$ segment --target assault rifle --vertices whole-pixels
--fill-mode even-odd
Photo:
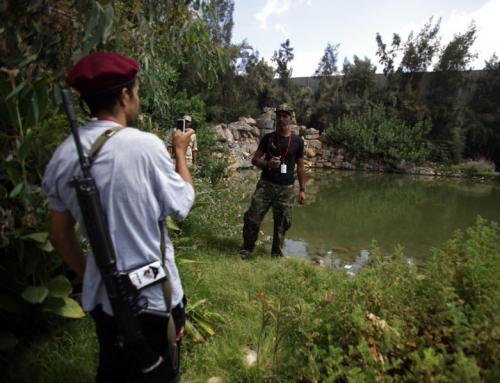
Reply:
[[[90,173],[91,163],[90,159],[84,156],[77,127],[76,117],[68,90],[61,90],[62,97],[76,146],[82,174],[73,178],[72,183],[75,188],[87,235],[105,286],[114,314],[117,330],[117,340],[120,347],[125,347],[132,352],[138,361],[147,382],[165,382],[169,370],[162,356],[154,352],[144,338],[139,319],[139,313],[143,311],[138,290],[131,281],[128,274],[117,270],[115,253],[105,216],[103,211],[95,181]],[[171,360],[177,362],[177,355],[170,355]]]

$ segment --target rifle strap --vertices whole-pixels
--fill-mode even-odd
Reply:
[[[178,366],[178,357],[177,338],[177,334],[173,317],[172,312],[172,287],[170,282],[170,278],[168,274],[168,269],[166,268],[165,259],[166,244],[165,239],[165,220],[159,221],[160,235],[160,247],[162,262],[162,266],[164,267],[167,277],[163,284],[164,296],[166,307],[169,313],[169,317],[167,327],[167,338],[171,360],[173,370],[177,372]]]
[[[115,134],[121,130],[125,128],[126,127],[120,126],[116,126],[118,127],[111,128],[107,130],[99,136],[92,146],[89,153],[89,156],[91,163],[94,161],[104,144]]]

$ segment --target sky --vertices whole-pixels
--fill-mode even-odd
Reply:
[[[404,42],[412,30],[417,34],[432,15],[435,20],[442,17],[440,33],[442,45],[450,41],[455,34],[465,32],[473,19],[477,27],[477,37],[472,49],[478,56],[471,65],[475,69],[482,69],[485,61],[495,53],[500,57],[500,0],[380,0],[376,1],[356,0],[235,0],[233,38],[233,43],[238,43],[246,39],[269,64],[273,54],[288,37],[296,55],[291,64],[293,69],[292,77],[309,76],[313,75],[328,43],[339,44],[338,66],[340,70],[345,57],[352,62],[353,55],[363,58],[368,57],[377,67],[377,72],[381,72],[382,68],[376,55],[377,45],[375,39],[377,31],[381,35],[385,44],[390,45],[393,33],[399,33]]]

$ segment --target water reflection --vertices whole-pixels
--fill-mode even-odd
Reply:
[[[450,238],[456,229],[462,229],[472,225],[477,215],[500,222],[500,189],[498,185],[481,184],[466,180],[351,172],[316,172],[308,182],[308,205],[294,207],[292,228],[287,235],[284,252],[290,256],[313,259],[321,258],[325,262],[334,266],[347,264],[356,265],[363,251],[370,248],[372,241],[376,240],[384,252],[393,251],[395,244],[403,245],[405,254],[418,260],[427,257],[430,253],[430,248],[438,246]],[[261,228],[267,236],[272,235],[272,214],[268,214]],[[251,188],[256,176],[254,171],[246,187]]]

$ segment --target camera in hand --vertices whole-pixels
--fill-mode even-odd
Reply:
[[[184,119],[177,119],[176,124],[176,129],[181,130],[184,134],[186,125],[186,120]]]

